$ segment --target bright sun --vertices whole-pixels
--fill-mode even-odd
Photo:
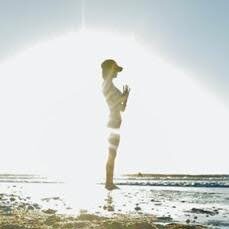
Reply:
[[[0,115],[4,121],[1,131],[6,143],[1,146],[1,150],[7,152],[5,160],[10,160],[12,153],[16,158],[15,163],[5,166],[6,171],[12,170],[50,173],[52,170],[55,175],[64,160],[64,169],[60,173],[80,172],[85,168],[95,168],[93,173],[103,172],[107,152],[106,124],[108,116],[108,111],[100,89],[102,81],[100,63],[107,58],[113,58],[125,68],[118,83],[119,85],[134,82],[133,66],[138,70],[139,58],[145,52],[132,36],[123,36],[109,32],[82,30],[78,32],[72,32],[44,43],[38,44],[28,49],[1,65],[1,75],[4,75],[1,84],[2,98],[8,98],[0,101],[4,112]],[[50,162],[54,162],[52,168],[50,170]],[[18,165],[17,161],[22,161]],[[14,144],[9,143],[13,140]]]
[[[107,151],[106,134],[106,124],[108,113],[101,91],[102,82],[100,64],[105,58],[114,58],[124,69],[117,81],[118,86],[128,84],[132,89],[127,110],[123,117],[121,143],[117,160],[117,171],[186,172],[209,172],[203,170],[203,163],[214,172],[219,171],[213,167],[217,157],[217,152],[221,154],[221,159],[225,156],[228,149],[227,139],[229,127],[228,110],[213,96],[201,88],[199,84],[186,74],[150,53],[143,45],[138,43],[133,36],[125,36],[109,32],[86,30],[78,32],[73,32],[41,44],[36,45],[1,65],[0,70],[1,77],[0,82],[0,105],[2,109],[0,116],[0,135],[2,140],[0,151],[5,152],[4,161],[0,167],[7,171],[16,170],[16,171],[60,174],[62,175],[87,173],[90,167],[89,176],[103,174]],[[221,171],[226,171],[227,166],[224,160],[217,159],[221,166]],[[209,155],[206,161],[206,151]]]

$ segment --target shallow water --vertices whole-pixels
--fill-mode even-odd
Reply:
[[[229,188],[215,187],[178,186],[168,185],[170,181],[165,180],[167,185],[158,186],[147,185],[141,182],[136,185],[130,184],[131,179],[116,179],[120,184],[120,189],[111,192],[105,191],[104,186],[91,181],[87,182],[83,180],[80,182],[68,182],[60,183],[37,176],[11,176],[1,175],[0,189],[2,193],[17,194],[26,198],[33,202],[40,204],[45,209],[49,208],[57,210],[60,213],[75,215],[81,212],[87,212],[110,216],[109,215],[122,213],[135,214],[144,214],[155,215],[160,218],[160,223],[174,222],[180,222],[184,223],[189,219],[191,223],[208,225],[211,228],[215,228],[224,229],[229,228]],[[197,209],[200,209],[209,212],[202,212]]]

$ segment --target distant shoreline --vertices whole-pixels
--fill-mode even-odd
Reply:
[[[137,177],[135,176],[140,177],[207,177],[205,178],[210,177],[229,177],[229,174],[177,174],[171,173],[173,174],[165,173],[167,174],[161,173],[144,173],[138,172],[140,173],[132,173],[122,174],[122,176],[131,177]]]

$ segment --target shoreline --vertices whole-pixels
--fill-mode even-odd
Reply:
[[[208,227],[201,225],[193,225],[189,222],[186,224],[174,223],[167,217],[162,218],[147,214],[134,214],[112,213],[109,217],[96,214],[91,214],[84,210],[79,215],[75,214],[75,215],[58,214],[56,210],[52,209],[43,209],[39,204],[31,202],[30,197],[22,198],[21,196],[13,194],[8,194],[0,193],[0,229],[49,229],[53,228],[58,229],[72,229],[79,228],[86,229],[90,228],[99,229],[204,229]],[[113,212],[111,208],[109,212]]]

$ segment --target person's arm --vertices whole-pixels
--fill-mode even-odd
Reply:
[[[126,101],[122,103],[121,104],[121,112],[124,112],[125,111],[127,102]]]
[[[123,87],[122,99],[121,104],[121,111],[124,112],[126,108],[127,103],[130,90],[130,89],[127,85]]]

